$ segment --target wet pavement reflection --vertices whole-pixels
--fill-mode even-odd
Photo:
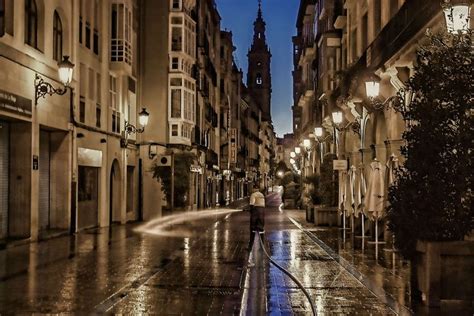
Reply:
[[[145,225],[135,224],[88,230],[73,236],[61,237],[42,242],[22,245],[0,251],[0,313],[76,313],[80,314],[101,313],[175,315],[252,315],[264,312],[274,315],[311,315],[311,307],[303,293],[290,278],[268,262],[263,255],[254,255],[251,260],[262,260],[261,264],[254,264],[255,268],[249,267],[249,212],[221,209],[213,211],[195,211],[155,221]],[[411,313],[410,307],[418,314],[443,314],[445,310],[431,311],[409,305],[409,264],[393,253],[381,250],[376,260],[373,248],[361,249],[358,239],[341,239],[340,229],[320,228],[305,224],[303,211],[279,210],[280,195],[272,192],[267,198],[264,241],[266,249],[275,261],[294,275],[308,291],[320,315],[338,314],[385,315]],[[250,293],[261,293],[266,306],[249,310]],[[457,315],[469,314],[470,310],[460,310]]]

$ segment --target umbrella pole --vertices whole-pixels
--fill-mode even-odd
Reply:
[[[355,230],[354,225],[354,216],[352,213],[351,218],[351,230],[354,235]]]

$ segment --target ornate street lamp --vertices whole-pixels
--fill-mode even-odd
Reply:
[[[321,127],[315,127],[314,132],[314,134],[317,139],[323,136],[323,128]]]
[[[337,126],[338,126],[342,123],[343,119],[343,113],[341,111],[337,111],[332,113],[332,117],[333,123]]]
[[[311,143],[310,139],[304,139],[303,141],[303,145],[307,151],[311,146]]]
[[[292,158],[290,158],[290,162],[293,166],[295,164],[295,160]]]
[[[301,148],[299,147],[295,147],[295,151],[293,151],[297,154],[295,155],[299,155],[301,152]]]
[[[444,0],[444,2],[442,5],[447,28],[448,32],[453,33],[459,33],[457,32],[465,33],[469,30],[470,22],[470,5],[469,1],[465,0]]]
[[[379,96],[380,88],[380,78],[375,75],[371,75],[365,82],[366,94],[368,98],[373,99]]]
[[[290,155],[291,158],[295,158],[296,157],[296,153],[295,152],[291,152]]]
[[[138,120],[141,127],[139,128],[138,128],[132,124],[131,124],[127,121],[125,121],[124,132],[124,136],[122,139],[121,143],[122,147],[127,147],[128,143],[128,136],[132,134],[139,133],[143,133],[148,122],[149,118],[149,114],[146,110],[146,108],[142,108],[138,116],[139,116]]]
[[[138,128],[127,121],[125,121],[125,125],[124,130],[125,130],[125,134],[128,135],[135,133],[143,133],[147,124],[148,124],[149,114],[146,110],[146,108],[142,108],[141,112],[139,114],[139,123],[141,126],[141,128]]]
[[[63,58],[58,64],[58,75],[63,87],[56,88],[52,86],[49,82],[44,81],[44,79],[38,74],[35,75],[35,104],[37,106],[39,98],[44,98],[48,95],[55,95],[53,94],[61,95],[65,94],[72,80],[74,64],[69,61],[69,56],[63,56]]]

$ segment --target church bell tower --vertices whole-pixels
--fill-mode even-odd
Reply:
[[[254,32],[253,41],[248,53],[248,62],[247,83],[250,93],[262,110],[262,119],[266,121],[271,121],[271,94],[272,90],[271,85],[271,54],[266,41],[266,37],[265,33],[266,29],[266,24],[262,16],[261,0],[259,1],[257,17],[254,23]]]

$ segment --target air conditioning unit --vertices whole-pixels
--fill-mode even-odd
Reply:
[[[171,166],[172,160],[172,156],[170,155],[162,155],[157,157],[157,166]]]

